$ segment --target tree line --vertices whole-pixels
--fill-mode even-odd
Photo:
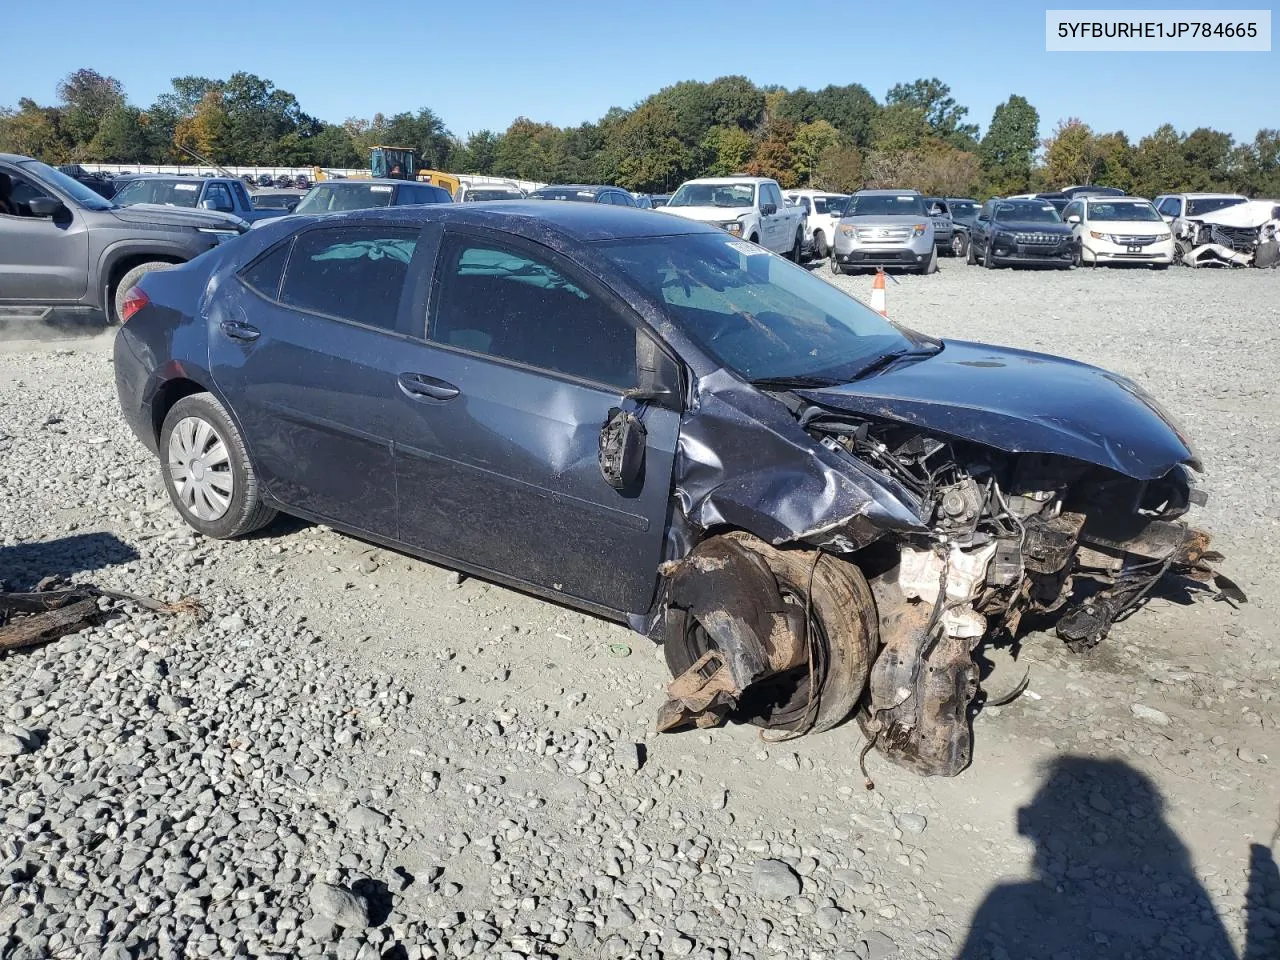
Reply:
[[[842,191],[878,186],[914,187],[930,194],[984,196],[1053,189],[1075,183],[1104,183],[1149,197],[1163,192],[1227,190],[1280,197],[1280,129],[1261,129],[1252,142],[1236,143],[1230,135],[1205,127],[1183,134],[1167,123],[1135,143],[1122,131],[1096,132],[1078,118],[1063,119],[1042,139],[1040,114],[1026,98],[1015,94],[996,107],[984,133],[937,77],[896,84],[879,100],[860,84],[830,85],[816,91],[758,85],[743,76],[681,82],[661,90],[629,109],[614,107],[598,120],[564,128],[519,116],[505,131],[482,130],[456,137],[431,108],[329,124],[304,112],[296,97],[257,75],[238,71],[225,80],[193,76],[173,78],[170,89],[146,108],[130,103],[119,80],[84,68],[70,73],[57,88],[58,103],[44,107],[28,97],[0,110],[0,151],[35,156],[48,162],[159,163],[190,162],[182,147],[227,165],[362,167],[376,143],[415,148],[428,168],[550,182],[612,183],[641,192],[669,191],[689,177],[743,172],[775,178],[784,188],[806,186]]]

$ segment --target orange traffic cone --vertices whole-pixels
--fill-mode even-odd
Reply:
[[[882,316],[887,318],[886,276],[883,268],[878,268],[872,286],[870,307]]]

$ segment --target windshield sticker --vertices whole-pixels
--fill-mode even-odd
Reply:
[[[910,201],[914,199],[914,197],[907,195],[901,195],[895,198],[900,201]]]
[[[387,186],[372,185],[369,191],[376,193],[391,193],[394,187]]]
[[[175,190],[190,191],[195,191],[199,189],[199,185],[195,184],[178,183],[173,185]]]
[[[1051,205],[1046,205],[1041,208],[1044,211],[1051,211],[1055,208]]]
[[[735,240],[731,240],[726,242],[728,247],[744,255],[750,256],[766,254],[768,251],[761,247],[748,241]]]

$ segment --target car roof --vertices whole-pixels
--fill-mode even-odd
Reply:
[[[902,189],[866,189],[857,191],[855,196],[887,196],[908,195],[912,194],[921,195],[919,191],[913,189],[906,188]]]
[[[346,186],[373,185],[395,185],[407,183],[418,183],[418,181],[407,181],[394,178],[345,178],[341,180],[328,179],[316,183],[314,186],[341,185]],[[423,186],[435,186],[432,184],[422,183]],[[290,177],[286,179],[294,179]]]
[[[544,201],[510,200],[476,204],[436,204],[392,207],[305,216],[301,218],[332,225],[346,219],[364,221],[373,220],[415,224],[431,222],[491,228],[543,243],[549,232],[565,239],[585,242],[600,240],[637,238],[723,232],[711,225],[642,209],[612,205],[568,203],[549,203]]]
[[[1232,193],[1210,192],[1189,192],[1185,193],[1164,194],[1159,196],[1168,196],[1183,197],[1189,199],[1224,198],[1235,198],[1246,199],[1240,194]]]
[[[622,190],[622,188],[609,185],[571,184],[549,184],[538,188],[534,192],[546,190],[572,190],[582,192],[596,192],[608,189],[613,189]]]
[[[688,183],[702,185],[756,185],[767,182],[775,182],[772,178],[741,176],[730,176],[728,177],[713,177],[695,178],[685,182]]]

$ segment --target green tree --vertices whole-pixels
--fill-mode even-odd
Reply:
[[[813,119],[825,120],[834,126],[848,142],[856,147],[865,149],[871,142],[873,121],[881,108],[869,91],[860,84],[829,85],[814,93],[815,105]]]
[[[497,147],[501,139],[500,135],[486,129],[468,135],[463,147],[460,168],[462,172],[486,175],[492,173],[496,160]]]
[[[1015,94],[996,107],[986,134],[982,139],[979,150],[982,173],[989,191],[999,196],[1026,191],[1029,187],[1035,151],[1039,142],[1039,114],[1025,98]]]
[[[1183,186],[1185,190],[1198,191],[1222,191],[1230,189],[1231,177],[1230,169],[1233,141],[1229,134],[1203,127],[1194,130],[1182,140],[1182,152],[1186,165],[1188,177]]]
[[[107,114],[126,105],[123,87],[119,80],[99,73],[93,69],[81,68],[67,75],[58,85],[57,92],[62,104],[62,129],[78,146],[86,146],[96,136],[100,123]]]
[[[862,152],[857,147],[847,144],[838,144],[827,149],[820,157],[814,179],[815,185],[820,189],[844,193],[850,193],[862,188],[865,184]]]
[[[883,153],[893,153],[921,149],[931,137],[931,131],[924,108],[899,101],[878,112],[871,122],[871,143],[874,149]]]
[[[1182,138],[1172,124],[1163,124],[1150,134],[1140,140],[1133,157],[1133,188],[1138,195],[1150,197],[1169,192],[1178,192],[1184,183],[1190,178],[1182,148]]]
[[[835,128],[825,120],[817,120],[797,127],[793,138],[789,145],[797,174],[801,182],[806,182],[812,187],[820,158],[830,149],[839,143],[839,135]]]
[[[908,84],[897,84],[889,90],[886,99],[886,106],[905,105],[918,108],[923,111],[927,124],[936,135],[962,150],[971,150],[976,146],[977,126],[963,122],[968,113],[968,109],[958,104],[950,94],[949,86],[936,78],[916,80]]]
[[[150,131],[145,116],[136,107],[121,105],[110,110],[99,122],[96,133],[87,150],[90,159],[100,162],[113,163],[127,163],[149,158],[154,152]]]
[[[30,98],[20,98],[17,110],[8,109],[0,112],[0,151],[30,156],[51,163],[61,163],[69,159],[74,145],[61,128],[61,111],[55,107],[42,107]]]
[[[1099,162],[1094,179],[1097,183],[1122,189],[1130,193],[1134,188],[1134,149],[1126,134],[1120,131],[1095,136],[1095,151]]]
[[[1059,122],[1050,138],[1044,142],[1045,154],[1044,164],[1046,182],[1056,189],[1075,184],[1092,184],[1100,166],[1100,161],[1093,132],[1087,125],[1077,118],[1069,118]]]
[[[617,184],[632,190],[666,189],[683,179],[690,166],[688,155],[678,134],[679,128],[675,110],[662,102],[649,102],[637,108],[619,126],[606,151],[614,156],[612,164]]]
[[[708,176],[728,176],[744,170],[753,153],[754,143],[750,134],[736,126],[715,126],[708,131],[701,144],[704,154],[712,159],[703,170]]]
[[[190,116],[179,120],[175,128],[173,144],[193,151],[202,157],[214,163],[229,163],[231,144],[231,123],[223,103],[221,91],[214,89],[206,93]]]
[[[796,129],[791,122],[780,118],[774,118],[765,127],[745,171],[753,176],[772,177],[784,189],[796,187],[801,181],[797,166],[797,160],[790,145],[795,138]]]

